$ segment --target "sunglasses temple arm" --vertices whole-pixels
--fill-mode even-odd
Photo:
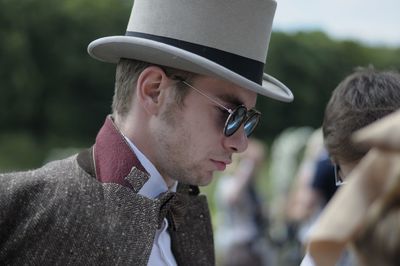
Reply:
[[[197,92],[203,96],[207,98],[219,106],[224,109],[230,114],[233,112],[232,110],[226,107],[211,97],[204,93],[188,83],[186,81],[182,80],[183,83],[193,89]]]

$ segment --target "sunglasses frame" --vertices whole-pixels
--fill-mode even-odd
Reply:
[[[336,186],[341,186],[347,182],[343,180],[341,173],[341,169],[339,165],[338,164],[334,164],[334,166],[335,182]]]
[[[236,107],[232,110],[233,109],[228,108],[215,99],[198,89],[183,79],[178,77],[173,78],[178,81],[195,90],[196,92],[205,97],[225,110],[229,113],[229,115],[226,120],[224,126],[223,130],[223,134],[227,137],[231,136],[239,129],[242,124],[244,124],[244,128],[246,128],[246,123],[253,118],[257,119],[255,124],[250,132],[245,131],[246,137],[250,137],[250,136],[254,131],[258,124],[260,120],[261,114],[262,113],[255,109],[247,109],[244,105],[240,105]],[[245,112],[241,120],[233,130],[231,133],[228,133],[227,130],[229,123],[236,114],[240,109],[245,109]]]
[[[243,123],[244,127],[244,130],[247,137],[249,137],[253,133],[259,122],[261,114],[260,112],[254,109],[247,109],[244,105],[240,105],[238,106],[232,110],[228,111],[229,115],[226,120],[225,123],[223,132],[225,136],[229,137],[233,135],[240,127]],[[231,122],[232,118],[239,109],[243,109],[246,111],[241,119],[241,120],[233,130],[231,133],[226,132],[228,131],[229,122]],[[254,126],[252,126],[252,130],[248,133],[246,130],[246,125],[254,116],[256,120],[256,121]]]

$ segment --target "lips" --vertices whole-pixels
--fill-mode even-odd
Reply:
[[[230,161],[225,161],[211,160],[214,164],[216,167],[218,171],[223,171],[225,170],[227,165],[230,164]]]

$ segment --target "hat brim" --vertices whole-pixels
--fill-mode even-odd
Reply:
[[[293,94],[285,85],[275,78],[265,73],[263,74],[262,85],[256,83],[210,60],[198,55],[176,47],[148,39],[128,36],[110,36],[95,40],[88,45],[88,53],[94,58],[104,62],[117,63],[122,58],[129,58],[166,66],[204,75],[215,76],[229,81],[239,86],[250,90],[262,95],[284,102],[291,102],[293,99]]]

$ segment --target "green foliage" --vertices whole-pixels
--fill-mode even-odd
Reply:
[[[264,97],[259,97],[258,107],[263,113],[261,124],[255,133],[257,137],[268,141],[284,129],[290,126],[309,126],[316,128],[320,126],[323,118],[324,109],[330,97],[332,91],[343,78],[359,66],[373,65],[379,69],[384,68],[400,70],[400,48],[392,49],[381,47],[368,47],[353,41],[336,41],[331,39],[325,34],[321,32],[300,32],[293,34],[287,34],[280,32],[273,32],[271,39],[265,71],[277,78],[291,89],[295,97],[294,101],[290,104],[277,102]]]
[[[0,0],[0,82],[1,86],[0,109],[0,132],[22,132],[31,136],[31,142],[45,150],[55,138],[64,143],[89,145],[109,110],[113,91],[113,82],[114,66],[93,60],[86,52],[87,45],[96,38],[111,35],[123,34],[131,7],[131,1],[101,0],[71,0],[67,1],[27,0],[14,1]],[[32,160],[37,166],[43,160],[46,152],[36,154]],[[23,159],[15,158],[22,168],[30,167],[32,163],[28,163]],[[20,154],[31,147],[20,147]],[[57,146],[65,146],[58,141]]]
[[[0,171],[7,169],[23,169],[38,166],[43,162],[52,148],[82,147],[91,145],[98,130],[110,110],[113,89],[115,65],[98,62],[91,58],[86,51],[88,44],[99,37],[124,34],[132,5],[131,0],[62,0],[58,1],[42,0],[0,0]],[[272,37],[269,50],[266,71],[279,79],[290,87],[295,95],[295,101],[290,104],[277,102],[260,96],[258,106],[263,113],[261,126],[254,134],[259,138],[269,141],[286,127],[306,125],[316,127],[321,123],[324,107],[332,91],[339,81],[356,66],[372,64],[379,68],[387,68],[400,69],[400,49],[390,49],[383,47],[367,47],[352,41],[334,41],[321,32],[303,32],[292,34],[276,32]]]
[[[32,135],[24,132],[17,132],[2,132],[0,135],[0,171],[9,171],[17,169],[26,169],[33,168],[42,163],[41,157],[45,156],[37,143],[33,138]]]

